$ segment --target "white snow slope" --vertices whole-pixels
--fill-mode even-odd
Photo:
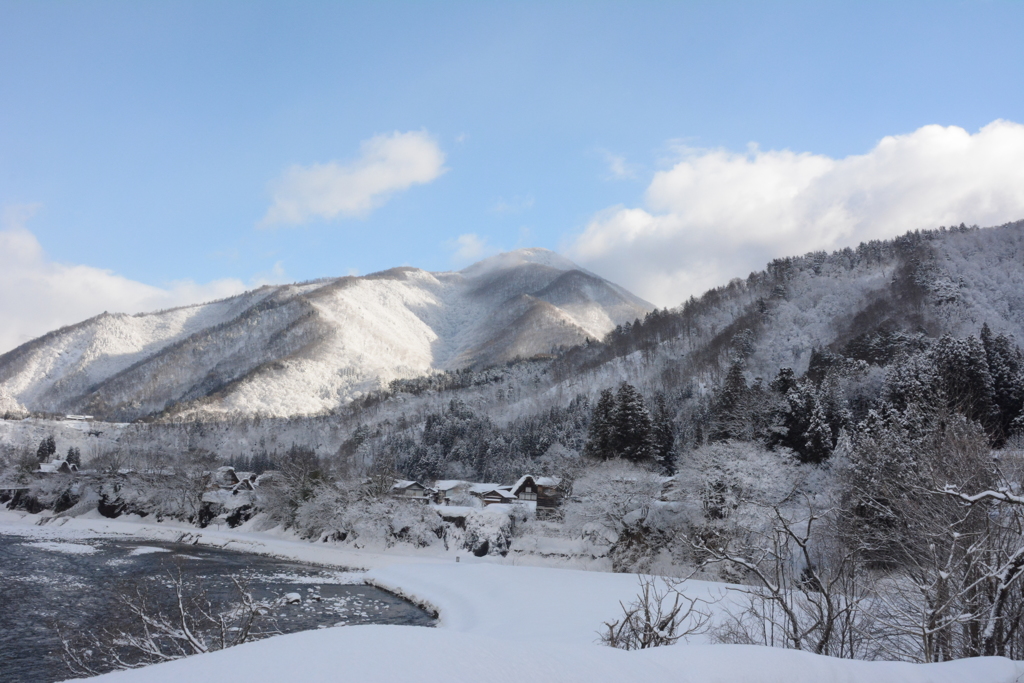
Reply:
[[[432,273],[412,268],[398,268],[362,277],[346,277],[301,285],[266,287],[218,302],[144,315],[105,314],[51,333],[0,356],[0,412],[21,410],[89,414],[128,421],[176,406],[205,413],[235,413],[283,416],[323,413],[398,378],[418,376],[432,371],[503,362],[517,356],[528,357],[602,336],[617,324],[643,316],[651,307],[647,303],[552,252],[541,249],[526,249],[495,256],[458,272]]]
[[[1002,658],[980,658],[933,665],[841,660],[798,651],[754,646],[689,644],[626,653],[594,643],[600,622],[615,618],[619,600],[629,601],[636,593],[636,576],[467,562],[439,564],[406,564],[370,571],[371,582],[435,606],[441,614],[438,629],[397,626],[348,626],[290,635],[138,670],[110,674],[94,679],[99,683],[174,683],[185,680],[258,683],[284,681],[347,681],[382,682],[411,680],[436,683],[542,681],[681,683],[713,682],[732,683],[943,683],[966,682],[1009,683],[1024,674],[1024,665]],[[702,594],[722,592],[722,585],[695,582],[691,589]]]

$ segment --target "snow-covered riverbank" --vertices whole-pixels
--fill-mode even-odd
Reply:
[[[107,533],[173,540],[190,533],[186,540],[322,564],[369,569],[368,581],[435,608],[441,616],[438,629],[395,626],[354,626],[293,634],[143,669],[109,674],[94,680],[116,683],[159,683],[184,680],[252,683],[262,681],[454,681],[622,681],[690,681],[820,683],[831,681],[883,683],[924,682],[1012,682],[1024,676],[1024,665],[1001,658],[980,658],[935,665],[839,660],[796,651],[752,646],[713,645],[700,642],[629,653],[597,645],[597,632],[603,621],[618,618],[619,601],[632,601],[637,591],[636,576],[514,565],[490,558],[460,557],[412,551],[368,552],[301,542],[281,534],[226,530],[198,530],[185,526],[87,518],[70,519],[59,526],[35,526],[38,517],[0,511],[0,526],[52,539]],[[725,585],[691,582],[687,591],[710,599],[725,594]]]

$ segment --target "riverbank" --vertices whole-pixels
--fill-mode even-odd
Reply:
[[[825,683],[831,681],[878,683],[955,683],[973,681],[1009,683],[1024,676],[1024,665],[1003,658],[980,658],[933,665],[842,660],[796,651],[753,646],[712,645],[698,637],[690,644],[627,653],[595,644],[603,622],[619,617],[619,601],[630,602],[638,592],[635,575],[512,565],[496,558],[463,556],[456,563],[452,553],[396,549],[385,552],[344,549],[297,540],[280,531],[200,530],[177,524],[148,524],[135,520],[75,518],[36,527],[37,516],[0,511],[0,525],[51,538],[110,533],[165,540],[180,540],[332,566],[367,569],[369,581],[439,612],[438,629],[392,626],[354,626],[293,634],[138,670],[118,672],[92,680],[114,683],[159,683],[183,680],[253,683],[288,680],[306,683],[343,679],[366,681],[523,681],[604,681],[769,683]],[[726,596],[714,608],[720,611],[729,601],[725,585],[691,581],[687,594],[712,599]]]
[[[0,509],[0,526],[10,529],[13,533],[30,534],[41,537],[73,537],[99,534],[194,544],[270,556],[312,564],[363,571],[379,567],[412,562],[453,562],[457,554],[464,563],[468,554],[404,547],[397,547],[379,551],[339,547],[331,544],[305,541],[284,530],[253,531],[249,523],[234,529],[209,527],[201,529],[183,522],[168,520],[156,523],[137,516],[127,515],[114,519],[104,517],[95,511],[74,517],[57,517],[47,514],[30,514]]]

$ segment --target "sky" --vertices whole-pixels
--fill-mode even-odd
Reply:
[[[531,246],[550,248],[660,306],[672,306],[781,257],[960,222],[988,227],[1024,217],[1024,2],[364,2],[0,2],[0,353],[52,329],[107,311],[138,312],[220,298],[263,284],[367,273],[405,264],[435,271],[458,269],[495,252]]]

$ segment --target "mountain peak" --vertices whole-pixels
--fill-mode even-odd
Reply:
[[[475,277],[528,264],[542,265],[563,271],[583,269],[570,260],[548,249],[534,247],[505,252],[484,259],[467,267],[460,272],[467,277]]]

